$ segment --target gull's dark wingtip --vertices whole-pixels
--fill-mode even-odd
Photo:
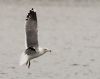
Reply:
[[[32,12],[36,12],[36,9],[33,8],[29,11]]]
[[[33,10],[33,9],[34,8],[30,9]]]
[[[31,19],[36,20],[37,20],[36,13],[36,9],[32,8],[29,12],[26,19],[27,21],[29,17],[30,18],[31,16]]]

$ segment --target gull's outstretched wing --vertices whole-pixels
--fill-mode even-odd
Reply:
[[[37,48],[38,46],[38,35],[37,31],[38,33],[37,24],[37,17],[36,13],[33,8],[32,8],[28,14],[26,20],[26,35],[27,45],[28,49],[30,47]]]

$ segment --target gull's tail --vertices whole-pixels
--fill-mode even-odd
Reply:
[[[21,66],[27,63],[28,59],[28,55],[24,53],[22,53],[20,59],[19,65]]]

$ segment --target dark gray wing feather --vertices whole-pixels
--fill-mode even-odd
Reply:
[[[27,45],[28,49],[30,47],[37,48],[38,46],[38,35],[37,31],[38,33],[37,26],[37,20],[36,11],[35,13],[33,9],[31,10],[30,11],[27,16],[26,23],[26,35]]]

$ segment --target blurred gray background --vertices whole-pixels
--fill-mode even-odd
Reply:
[[[41,6],[48,5],[46,6],[51,5],[57,6],[55,5],[69,6],[98,6],[100,3],[100,1],[98,0],[0,0],[0,3],[2,4],[6,4],[10,5],[8,4],[21,5],[43,5]]]
[[[0,0],[0,79],[100,79],[100,1],[98,0]],[[31,61],[31,66],[29,70],[25,65],[23,66],[19,66],[19,62],[21,53],[25,51],[26,47],[25,39],[25,22],[26,16],[29,11],[31,8],[35,8],[37,10],[38,26],[39,34],[38,32],[39,38],[39,42],[40,46],[46,48],[46,47],[52,50],[52,53],[47,53],[44,55],[38,58]]]

